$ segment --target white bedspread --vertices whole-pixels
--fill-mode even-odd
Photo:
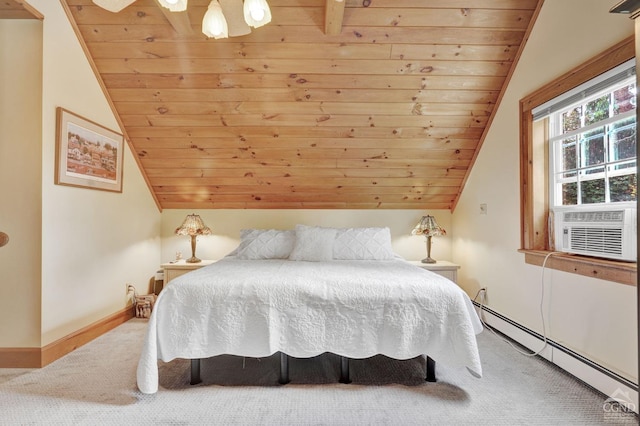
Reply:
[[[469,297],[455,284],[441,276],[414,266],[401,259],[388,261],[362,261],[299,262],[286,260],[239,260],[233,257],[227,258],[174,279],[163,290],[155,304],[149,323],[137,371],[138,388],[144,393],[156,393],[158,388],[158,358],[166,362],[178,358],[195,359],[227,354],[251,357],[265,357],[280,351],[294,357],[310,357],[329,352],[352,358],[364,358],[380,353],[396,359],[408,359],[425,353],[437,362],[452,366],[466,366],[473,375],[480,377],[482,373],[475,335],[483,329]]]

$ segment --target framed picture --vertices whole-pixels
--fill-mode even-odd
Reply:
[[[118,192],[122,192],[124,137],[118,133],[89,120],[74,114],[58,106],[56,110],[57,126],[56,149],[55,184]]]

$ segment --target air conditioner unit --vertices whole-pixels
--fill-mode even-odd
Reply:
[[[637,261],[637,208],[632,208],[607,206],[597,207],[584,207],[554,208],[554,230],[556,250],[571,253],[627,261]]]

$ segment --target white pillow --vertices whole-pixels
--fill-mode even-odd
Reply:
[[[344,228],[338,230],[333,250],[333,258],[337,260],[390,260],[394,258],[391,241],[390,229],[386,227],[382,228],[373,228]]]
[[[290,260],[301,261],[328,261],[333,259],[333,248],[337,230],[333,228],[313,227],[302,225],[296,225],[295,230],[295,243],[292,251],[289,257]]]
[[[266,230],[250,229],[243,229],[241,232],[241,242],[236,254],[237,259],[249,260],[272,259],[284,259],[288,258],[293,248],[295,240],[295,232],[292,230],[280,230],[270,229]]]

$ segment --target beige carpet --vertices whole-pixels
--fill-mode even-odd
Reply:
[[[633,414],[608,415],[602,410],[606,396],[585,385],[543,360],[523,357],[486,331],[478,337],[485,377],[477,380],[464,370],[451,369],[442,364],[437,365],[438,383],[424,383],[424,359],[397,361],[382,357],[351,361],[352,385],[338,384],[339,359],[329,353],[313,359],[292,359],[290,363],[291,384],[277,386],[278,356],[257,360],[222,355],[202,362],[203,385],[189,386],[189,361],[178,360],[160,365],[160,391],[154,395],[143,395],[137,391],[135,380],[136,365],[146,324],[145,320],[134,319],[43,369],[0,369],[0,425],[89,425],[112,424],[117,425],[262,424],[285,425],[402,425],[485,424],[489,425],[550,424],[576,425],[597,424],[636,424],[639,418]]]

